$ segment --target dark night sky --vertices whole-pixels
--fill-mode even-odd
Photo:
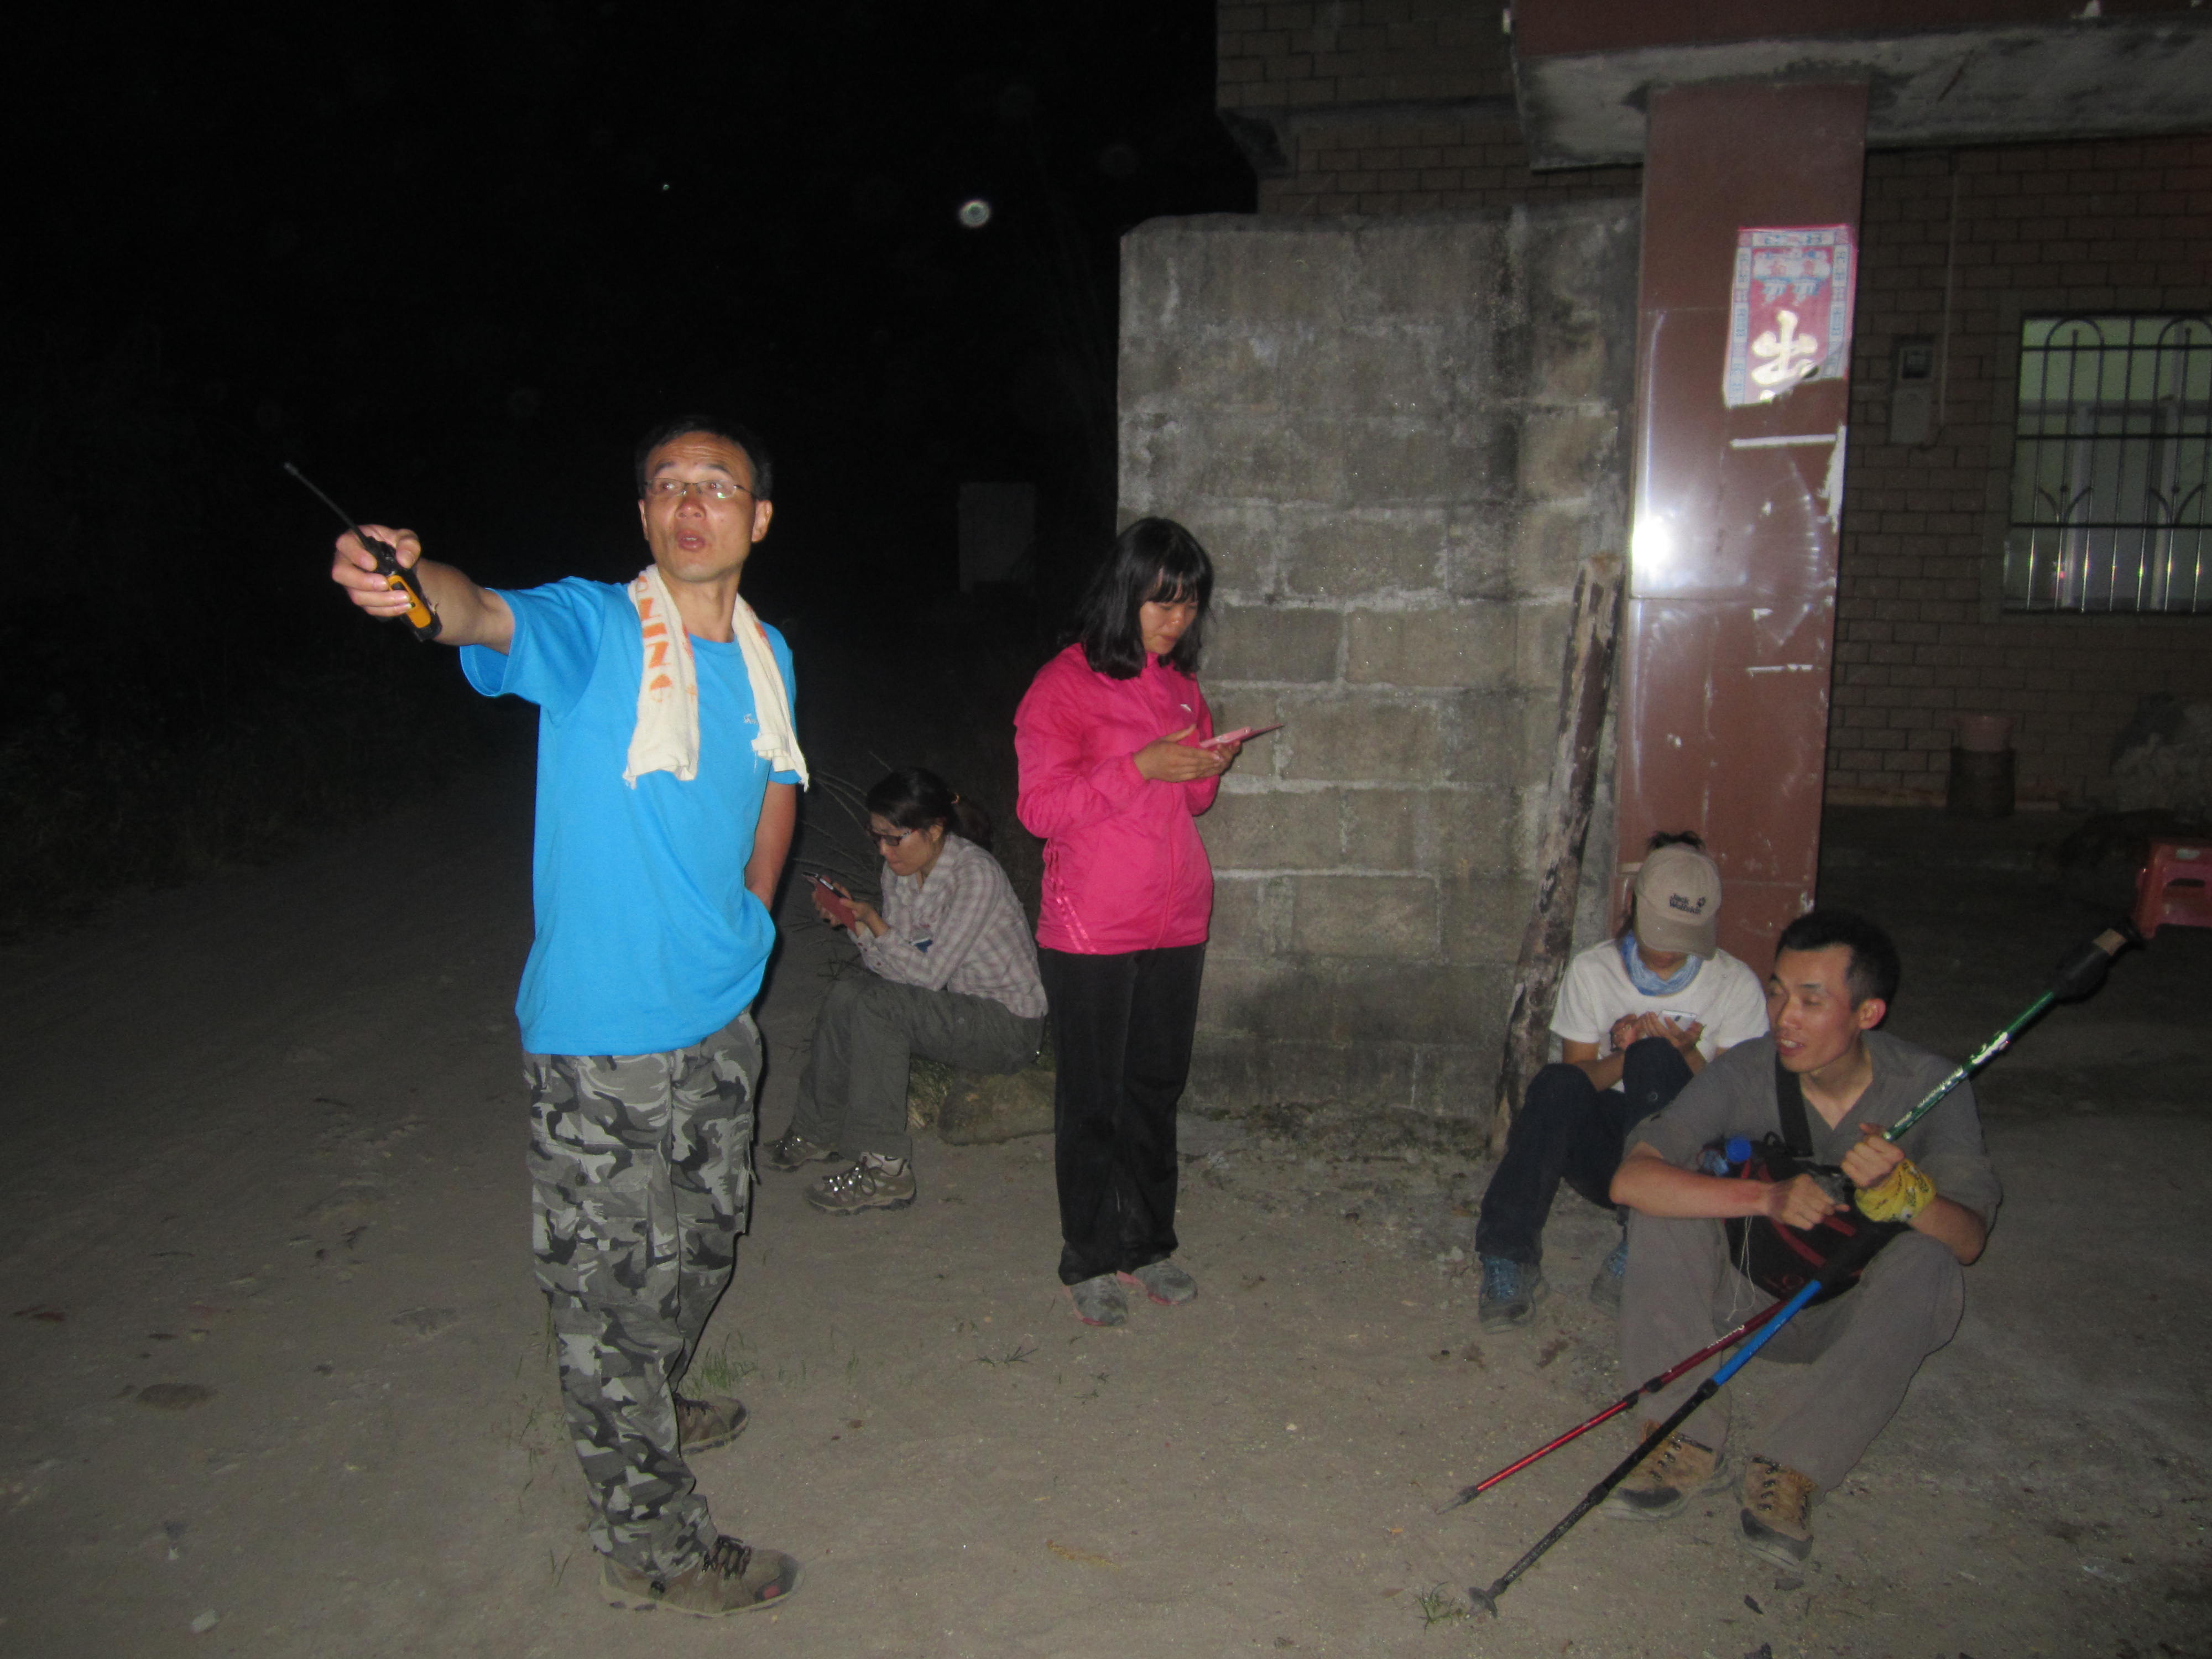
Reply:
[[[635,433],[672,409],[725,408],[764,431],[778,457],[778,526],[748,584],[766,610],[940,590],[952,579],[956,490],[963,478],[1030,478],[1043,486],[1059,556],[1109,529],[1115,237],[1155,214],[1249,209],[1253,181],[1212,118],[1212,6],[828,3],[678,10],[576,3],[402,22],[316,8],[86,12],[46,38],[16,33],[9,73],[16,143],[0,437],[18,551],[38,550],[31,586],[46,599],[117,595],[116,623],[172,629],[191,590],[222,582],[240,620],[327,613],[320,550],[334,526],[276,467],[290,457],[362,516],[416,526],[432,549],[489,580],[630,574],[641,561],[626,466]],[[987,228],[963,229],[956,209],[977,195],[997,210]]]

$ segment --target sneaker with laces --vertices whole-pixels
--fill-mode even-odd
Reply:
[[[1485,1332],[1497,1332],[1528,1324],[1535,1304],[1547,1291],[1540,1267],[1500,1257],[1481,1257],[1482,1279],[1478,1304],[1479,1325]]]
[[[1604,1261],[1589,1285],[1589,1298],[1594,1305],[1617,1314],[1621,1305],[1628,1248],[1625,1235]]]
[[[680,1450],[685,1455],[714,1449],[734,1440],[746,1427],[750,1414],[742,1402],[732,1397],[720,1396],[707,1399],[693,1399],[678,1395],[674,1397]]]
[[[1726,1485],[1731,1474],[1726,1459],[1705,1445],[1677,1433],[1660,1446],[1607,1497],[1601,1506],[1602,1512],[1618,1518],[1650,1521],[1666,1520],[1680,1513],[1695,1495]],[[1646,1425],[1643,1431],[1648,1435],[1654,1425]]]
[[[824,1176],[806,1191],[806,1202],[828,1213],[848,1215],[871,1210],[901,1209],[914,1203],[918,1186],[908,1159],[886,1159],[874,1154],[866,1154],[851,1168]]]
[[[1115,1274],[1101,1274],[1066,1287],[1078,1318],[1089,1326],[1118,1327],[1127,1323],[1127,1299]]]
[[[793,1173],[809,1163],[834,1161],[837,1155],[834,1149],[811,1142],[793,1129],[764,1148],[761,1160],[769,1168],[781,1173]]]
[[[603,1558],[602,1577],[606,1599],[611,1606],[643,1613],[659,1607],[703,1617],[719,1617],[780,1602],[796,1591],[800,1574],[799,1564],[787,1553],[747,1546],[736,1537],[720,1536],[704,1559],[684,1573],[671,1577],[624,1568],[610,1558]]]
[[[1194,1277],[1172,1261],[1162,1261],[1115,1275],[1120,1283],[1141,1288],[1152,1301],[1164,1305],[1178,1304],[1194,1299],[1198,1292]]]
[[[1787,1568],[1802,1565],[1811,1553],[1813,1537],[1809,1526],[1809,1512],[1817,1487],[1812,1478],[1755,1454],[1749,1461],[1743,1480],[1740,1516],[1742,1544],[1750,1551]]]

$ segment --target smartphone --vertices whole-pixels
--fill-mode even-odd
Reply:
[[[1257,736],[1279,730],[1283,723],[1278,722],[1271,725],[1258,726],[1247,726],[1227,732],[1218,733],[1199,742],[1197,746],[1217,748],[1232,742],[1242,743]]]
[[[850,929],[857,924],[857,915],[846,899],[831,882],[819,874],[808,872],[805,878],[814,888],[818,906],[836,926]]]
[[[1700,1020],[1701,1016],[1696,1012],[1680,1010],[1668,1009],[1662,1011],[1662,1017],[1675,1024],[1679,1028],[1686,1030]]]

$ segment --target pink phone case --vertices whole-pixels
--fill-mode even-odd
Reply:
[[[1199,747],[1219,747],[1231,742],[1242,743],[1257,736],[1279,730],[1283,723],[1279,722],[1262,726],[1244,726],[1225,733],[1218,733],[1200,742]]]

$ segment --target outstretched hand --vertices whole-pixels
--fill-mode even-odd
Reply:
[[[377,558],[350,529],[336,538],[331,576],[343,589],[353,604],[374,617],[389,620],[405,617],[412,602],[405,592],[393,588],[377,570]],[[366,524],[360,529],[393,547],[400,566],[413,568],[422,558],[422,544],[413,531]]]
[[[1220,775],[1235,757],[1242,745],[1230,744],[1217,749],[1200,747],[1185,742],[1196,730],[1195,723],[1164,736],[1137,750],[1131,759],[1140,775],[1152,781],[1177,782],[1194,781]]]
[[[424,600],[439,623],[438,641],[450,647],[479,645],[505,653],[514,641],[515,615],[501,594],[482,588],[453,567],[423,558],[422,540],[412,531],[367,523],[359,531],[392,547],[399,566],[411,572]],[[373,617],[389,621],[405,617],[411,605],[409,595],[378,572],[376,556],[350,529],[337,538],[330,574],[354,605]]]

